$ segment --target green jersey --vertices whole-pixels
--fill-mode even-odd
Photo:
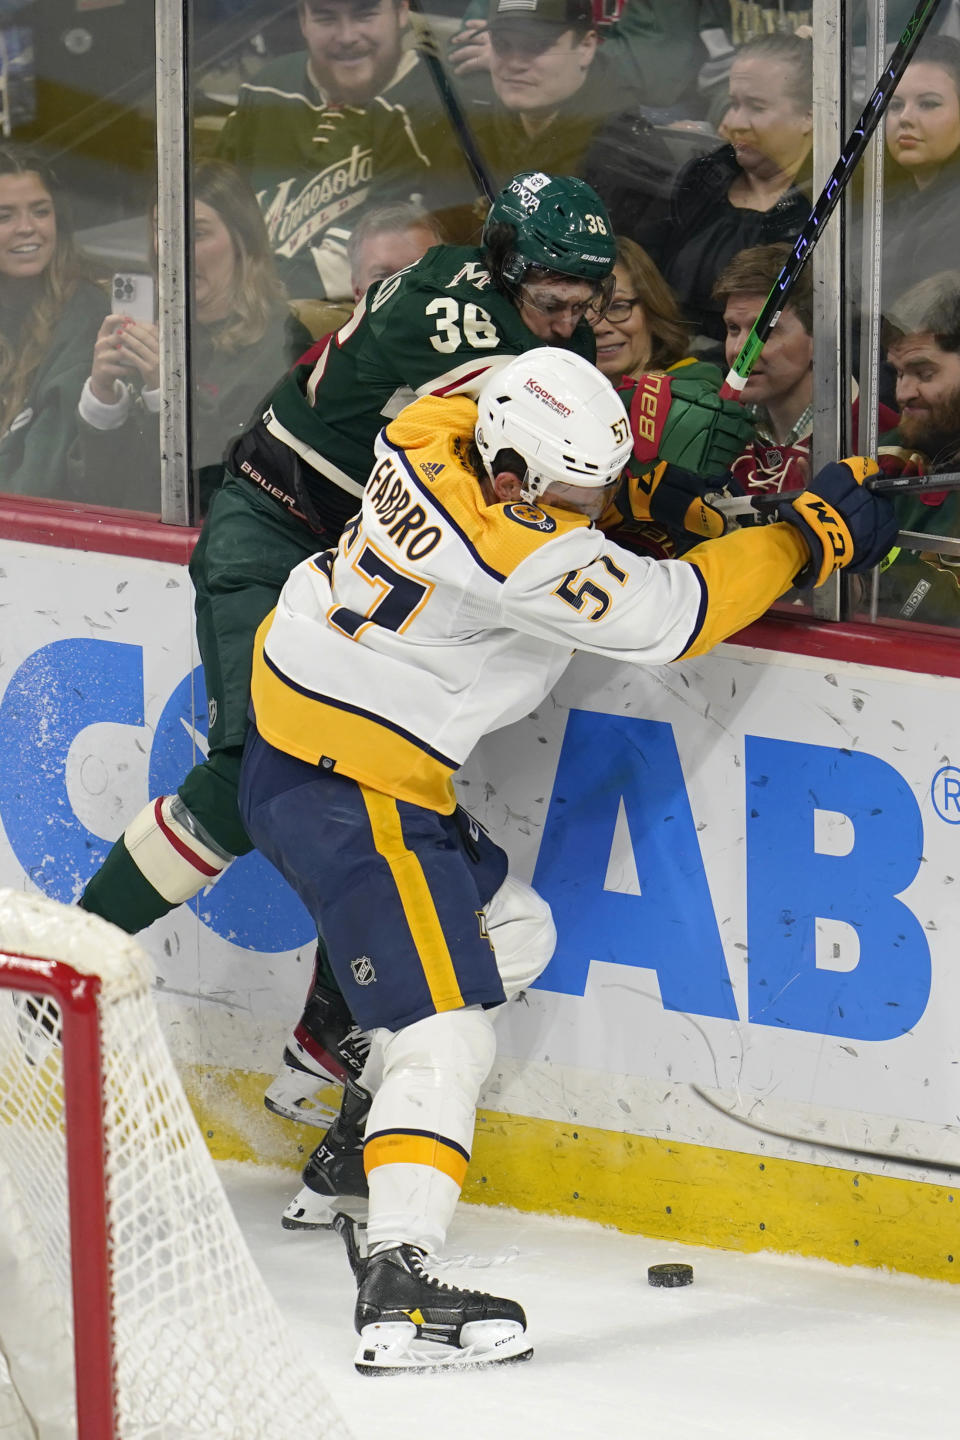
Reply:
[[[431,209],[449,186],[461,200],[467,187],[462,160],[418,54],[406,51],[387,89],[363,106],[332,104],[313,81],[303,53],[280,57],[264,66],[253,81],[240,86],[238,105],[226,121],[217,143],[217,155],[242,169],[256,192],[280,272],[291,295],[335,299],[352,297],[346,243],[355,222],[366,209],[389,200],[421,200]]]
[[[328,340],[318,358],[295,367],[270,394],[260,419],[242,437],[228,463],[234,472],[244,474],[290,510],[337,534],[356,510],[373,462],[374,442],[381,428],[412,400],[427,394],[476,396],[491,369],[508,358],[547,343],[526,328],[514,303],[495,288],[479,247],[436,246],[412,266],[370,288],[347,323]],[[592,329],[582,320],[569,346],[593,363],[596,353]]]

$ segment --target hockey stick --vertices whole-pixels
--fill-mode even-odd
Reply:
[[[744,344],[733,363],[719,392],[721,399],[737,399],[744,388],[751,371],[780,315],[799,276],[810,257],[821,233],[847,185],[941,0],[919,0],[886,67],[843,148],[836,164],[808,219],[805,223]]]
[[[691,1084],[689,1089],[701,1100],[717,1112],[754,1131],[779,1139],[817,1149],[827,1150],[860,1158],[887,1162],[911,1168],[936,1171],[948,1174],[960,1174],[960,1161],[956,1164],[920,1157],[908,1157],[886,1152],[813,1139],[778,1130],[760,1122],[752,1120],[721,1104],[699,1087]]]
[[[864,487],[873,493],[887,496],[919,494],[925,492],[952,491],[960,489],[960,471],[940,474],[889,476],[881,475],[865,482]],[[729,519],[737,519],[754,514],[760,519],[770,519],[779,502],[792,500],[801,494],[802,490],[776,491],[743,496],[705,496],[706,502]]]
[[[496,193],[461,105],[446,71],[440,52],[440,44],[423,10],[421,0],[410,0],[410,6],[417,18],[418,48],[427,66],[443,107],[455,133],[474,180],[489,204],[493,203]]]

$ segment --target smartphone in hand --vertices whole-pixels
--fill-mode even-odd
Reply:
[[[126,316],[138,322],[150,324],[154,322],[154,280],[152,275],[143,273],[117,273],[111,279],[111,313]]]

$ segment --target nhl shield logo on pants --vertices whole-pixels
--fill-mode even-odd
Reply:
[[[376,981],[376,973],[371,959],[365,954],[354,959],[351,963],[351,969],[357,985],[366,986]]]

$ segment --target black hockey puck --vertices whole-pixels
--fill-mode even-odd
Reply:
[[[689,1285],[693,1283],[693,1269],[691,1265],[683,1263],[665,1263],[653,1265],[648,1268],[648,1283],[652,1286],[662,1288],[675,1288]]]

